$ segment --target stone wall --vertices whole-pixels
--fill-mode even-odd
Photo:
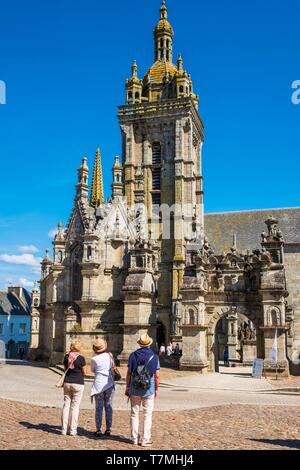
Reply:
[[[300,244],[296,245],[291,245],[285,247],[285,261],[287,284],[287,289],[289,292],[289,296],[287,299],[288,303],[293,307],[294,319],[294,334],[293,347],[292,349],[294,353],[291,358],[296,359],[297,353],[299,359],[300,345]]]

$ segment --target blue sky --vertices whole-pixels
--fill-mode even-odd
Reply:
[[[8,282],[30,284],[38,275],[39,260],[47,246],[51,249],[51,239],[48,234],[60,220],[66,223],[72,207],[77,168],[83,156],[88,156],[91,169],[96,146],[101,148],[106,196],[110,194],[111,172],[114,156],[121,153],[120,132],[116,116],[118,105],[124,104],[124,82],[129,77],[132,60],[136,58],[141,78],[153,62],[153,29],[158,19],[159,0],[102,1],[96,0],[58,0],[46,1],[0,0],[0,79],[6,83],[7,90],[6,105],[0,105],[0,154],[1,158],[0,213],[0,288],[4,288]],[[175,31],[174,51],[176,60],[178,52],[182,53],[185,67],[192,76],[195,91],[200,95],[200,113],[205,123],[206,139],[203,154],[203,165],[206,212],[261,208],[299,206],[300,107],[291,103],[291,83],[300,78],[299,43],[299,0],[232,0],[190,1],[168,0],[169,18]]]

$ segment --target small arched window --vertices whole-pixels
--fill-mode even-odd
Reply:
[[[274,308],[271,312],[271,322],[272,326],[276,326],[279,325],[280,321],[280,316],[279,312],[277,312]]]
[[[63,263],[62,262],[62,251],[58,251],[57,254],[57,259],[59,264]]]
[[[140,99],[140,95],[139,92],[136,92],[135,95],[135,99],[139,100]]]
[[[163,48],[164,47],[163,40],[164,39],[160,39],[160,48]]]
[[[195,313],[191,308],[189,311],[189,324],[191,325],[195,325],[196,321],[195,323]]]
[[[87,248],[87,258],[89,261],[92,257],[92,248],[93,247],[89,246]]]
[[[179,88],[179,92],[182,93],[184,92],[184,87],[181,85]]]
[[[170,44],[170,42],[168,38],[166,42],[166,46],[169,50]]]
[[[132,99],[133,95],[132,91],[129,91],[128,94],[128,98],[129,100]]]

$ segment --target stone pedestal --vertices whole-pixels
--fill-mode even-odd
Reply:
[[[144,324],[146,325],[138,324],[140,325],[134,324],[135,325],[123,324],[123,349],[121,353],[118,358],[120,365],[127,365],[130,354],[140,347],[137,343],[138,340],[142,334],[147,334],[153,339],[153,343],[151,347],[152,350],[157,353],[156,340],[156,325]]]
[[[264,372],[265,376],[270,377],[280,376],[287,377],[289,376],[289,365],[288,361],[286,357],[286,340],[285,333],[287,328],[282,326],[278,327],[274,326],[269,326],[267,327],[260,327],[263,331],[264,335],[265,357],[264,362]],[[276,332],[277,330],[277,362],[271,361],[271,355],[272,349],[274,342]]]
[[[241,343],[241,362],[245,365],[252,365],[253,361],[257,356],[257,352],[256,341],[254,340],[242,340]]]
[[[199,325],[182,325],[182,343],[183,353],[181,359],[180,357],[179,366],[180,370],[194,370],[203,373],[207,372],[208,368],[208,361],[206,360],[205,347],[205,336],[206,328]]]

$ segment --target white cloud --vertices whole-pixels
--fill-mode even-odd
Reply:
[[[12,264],[25,265],[29,266],[36,267],[40,266],[40,262],[42,261],[42,258],[36,257],[31,254],[27,253],[25,253],[21,255],[7,255],[9,254],[0,255],[0,261],[1,261]]]
[[[36,246],[32,245],[23,246],[19,246],[17,250],[23,253],[38,253],[40,251]]]
[[[25,278],[19,278],[19,285],[26,288],[32,288],[34,286],[34,282],[31,281]]]
[[[50,238],[54,238],[57,233],[58,233],[58,229],[57,228],[53,228],[55,229],[51,229],[48,233],[48,235]]]

